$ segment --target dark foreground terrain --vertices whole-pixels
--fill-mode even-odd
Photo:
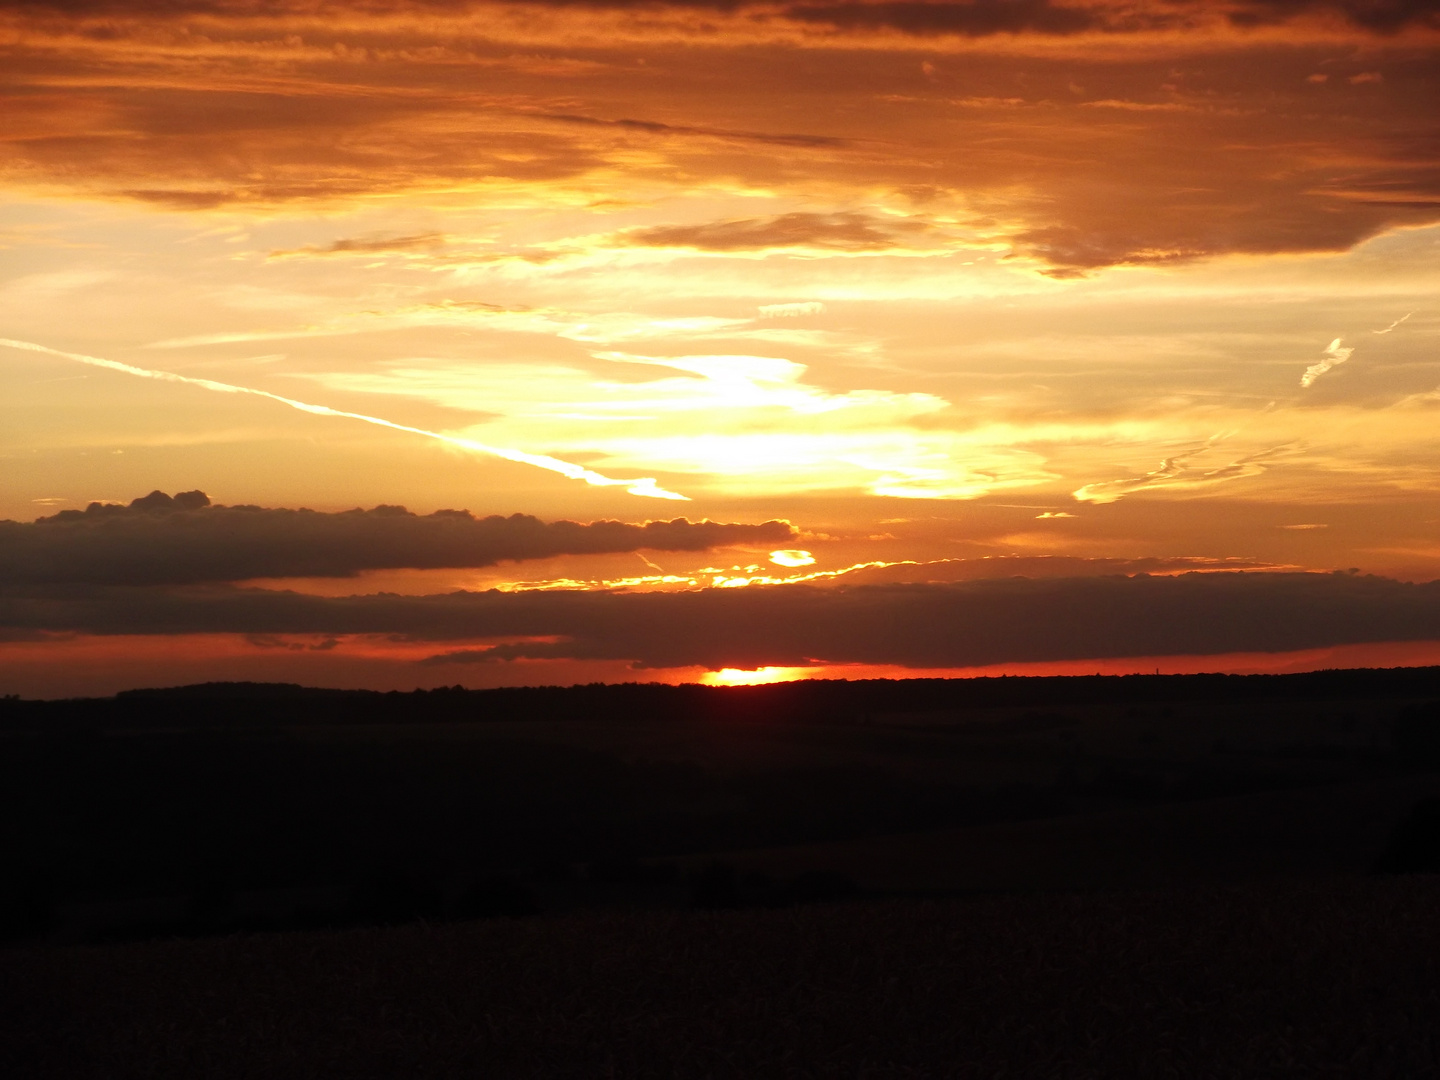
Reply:
[[[247,1076],[1424,1076],[1440,1072],[1440,668],[1263,677],[1197,676],[791,684],[730,690],[652,686],[374,694],[215,684],[71,703],[0,700],[0,1058],[34,1077]]]
[[[3,1023],[13,1076],[70,1078],[721,1077],[1426,1077],[1440,1072],[1440,880],[1413,878],[1323,883],[1281,883],[1147,893],[867,902],[763,911],[639,912],[17,951],[5,956]]]
[[[77,942],[529,915],[594,909],[771,907],[852,898],[1159,887],[1274,877],[1440,869],[1434,798],[1440,797],[1440,669],[1405,669],[1271,677],[1212,676],[807,683],[748,688],[617,686],[398,694],[316,691],[287,686],[213,685],[69,702],[0,701],[0,937]]]

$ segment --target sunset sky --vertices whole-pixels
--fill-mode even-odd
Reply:
[[[0,26],[0,692],[53,697],[224,678],[378,687],[1045,672],[1253,670],[1440,662],[1440,328],[1440,7],[1432,0],[531,1],[2,0]]]

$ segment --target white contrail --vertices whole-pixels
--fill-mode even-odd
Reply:
[[[1376,335],[1390,333],[1400,325],[1409,319],[1414,312],[1410,312],[1396,320],[1383,329],[1370,331]]]
[[[1354,347],[1341,347],[1341,338],[1336,338],[1323,350],[1327,358],[1307,367],[1300,381],[1301,388],[1309,388],[1320,377],[1336,367],[1346,362],[1354,352]]]
[[[432,439],[467,450],[541,468],[595,486],[619,486],[636,496],[674,500],[689,501],[687,497],[658,487],[654,477],[630,480],[613,478],[575,464],[551,457],[491,446],[467,439],[396,423],[377,417],[306,403],[262,390],[138,367],[106,359],[62,351],[29,342],[0,338],[0,346],[55,356],[92,366],[159,381],[187,384],[220,393],[250,395],[269,399],[310,414],[346,418]]]

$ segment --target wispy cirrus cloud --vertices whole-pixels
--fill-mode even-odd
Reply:
[[[1355,351],[1354,347],[1342,347],[1342,338],[1336,338],[1323,350],[1325,358],[1306,368],[1300,380],[1301,387],[1308,389],[1322,376],[1348,361]]]
[[[1414,312],[1409,312],[1382,328],[1377,330],[1371,332],[1378,335],[1389,334],[1411,318]]]
[[[860,490],[887,497],[968,500],[1002,489],[1030,486],[1053,477],[1037,453],[1016,445],[1013,432],[994,438],[961,435],[929,421],[946,413],[951,403],[934,394],[863,388],[836,393],[807,379],[807,366],[781,357],[746,354],[651,355],[600,349],[590,355],[611,370],[582,370],[578,366],[494,364],[479,368],[445,362],[399,362],[368,372],[318,373],[310,376],[331,390],[391,395],[462,408],[503,410],[506,419],[491,421],[487,428],[515,432],[543,430],[561,452],[600,454],[607,469],[630,469],[644,462],[692,477],[690,483],[725,491]],[[648,379],[615,370],[617,366],[655,374]]]
[[[445,234],[438,232],[427,232],[417,234],[394,236],[379,236],[356,238],[343,238],[324,245],[310,245],[298,248],[270,251],[267,257],[274,259],[302,257],[355,256],[371,256],[398,253],[405,254],[434,251],[444,246],[447,239]]]
[[[808,250],[851,252],[885,252],[907,249],[936,231],[933,225],[922,220],[884,217],[857,212],[818,213],[794,212],[773,217],[720,221],[689,225],[655,226],[631,230],[616,237],[623,244],[645,247],[693,249],[697,251],[727,253],[769,250]]]
[[[316,323],[272,330],[240,330],[194,335],[151,342],[145,347],[157,349],[176,349],[244,342],[342,336],[409,327],[476,327],[505,332],[547,335],[593,345],[616,345],[667,336],[698,338],[736,332],[750,325],[752,319],[702,315],[656,316],[630,311],[583,312],[551,307],[507,307],[485,301],[448,299],[346,312]]]
[[[145,379],[189,385],[217,393],[250,396],[267,399],[308,414],[353,420],[442,442],[464,450],[533,466],[599,487],[621,487],[633,495],[688,502],[685,496],[659,488],[654,478],[623,480],[607,476],[594,470],[549,456],[492,446],[473,440],[401,424],[377,417],[304,402],[263,390],[139,367],[101,358],[57,350],[33,343],[0,338],[1,347],[48,355]]]
[[[1218,467],[1197,467],[1191,464],[1192,460],[1212,450],[1221,441],[1219,437],[1165,459],[1154,470],[1135,476],[1087,484],[1071,493],[1077,501],[1101,505],[1111,503],[1141,490],[1161,488],[1193,488],[1260,475],[1269,468],[1272,461],[1292,448],[1290,443],[1269,447],[1246,454]]]
[[[851,140],[834,136],[797,133],[775,133],[726,129],[668,123],[652,120],[624,118],[608,119],[580,114],[536,112],[528,115],[547,121],[662,136],[697,136],[702,138],[743,143],[754,143],[782,147],[811,148],[845,147]]]
[[[968,559],[963,558],[871,560],[834,569],[802,570],[781,577],[759,564],[728,569],[713,567],[686,573],[658,573],[617,578],[534,578],[503,582],[492,586],[504,591],[625,589],[678,591],[705,588],[744,588],[838,583],[855,584],[927,584],[1022,577],[1045,578],[1146,574],[1173,575],[1185,573],[1290,572],[1301,568],[1236,557],[1216,558],[1189,556],[1127,559],[1013,555]],[[792,565],[776,557],[794,553],[770,552],[769,563],[782,566]],[[812,565],[792,560],[796,566]]]
[[[762,318],[784,318],[818,314],[824,311],[825,306],[822,302],[814,301],[801,301],[759,305],[758,312]]]

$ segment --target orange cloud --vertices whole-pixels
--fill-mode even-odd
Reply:
[[[841,251],[883,251],[903,246],[904,238],[931,231],[932,227],[926,222],[910,219],[889,220],[857,212],[822,213],[794,212],[766,219],[748,219],[636,229],[621,235],[622,242],[639,246],[690,248],[703,251],[728,252],[791,248],[812,248]]]
[[[347,238],[334,241],[329,244],[269,252],[269,258],[280,258],[301,256],[318,257],[341,255],[373,256],[383,254],[431,251],[444,245],[446,241],[445,234],[437,232],[387,237]]]
[[[263,25],[329,22],[352,26],[369,22],[394,29],[424,22],[463,25],[484,19],[503,24],[527,15],[532,22],[573,20],[588,13],[631,13],[640,8],[659,25],[688,22],[697,33],[707,23],[712,34],[733,24],[756,24],[759,33],[780,34],[788,29],[820,26],[864,35],[882,31],[925,37],[985,38],[1000,35],[1067,37],[1084,34],[1136,35],[1164,31],[1229,28],[1243,32],[1278,26],[1341,27],[1382,36],[1417,27],[1434,28],[1440,21],[1429,0],[1209,0],[1184,4],[1114,0],[795,0],[543,0],[390,0],[358,5],[319,0],[28,0],[15,5],[32,18],[103,22],[130,18],[179,19],[208,28],[247,20]]]
[[[1387,229],[1440,220],[1440,173],[1433,167],[1440,102],[1434,10],[1418,0],[1239,0],[1227,3],[900,2],[893,3],[655,4],[640,21],[626,3],[485,5],[409,3],[338,7],[321,3],[36,4],[8,9],[0,89],[6,181],[15,189],[132,200],[170,211],[340,203],[418,193],[492,203],[596,200],[644,192],[761,192],[808,201],[807,209],[703,224],[652,225],[628,234],[633,242],[731,252],[797,244],[840,251],[881,249],[930,226],[863,210],[877,201],[947,221],[1064,277],[1114,265],[1160,265],[1221,254],[1342,250]],[[966,49],[964,63],[912,61],[916,42],[946,40]],[[1365,41],[1363,63],[1336,58],[1335,43]],[[703,55],[674,50],[676,34],[705,41]],[[1090,41],[1080,52],[1056,51],[1055,41]]]

